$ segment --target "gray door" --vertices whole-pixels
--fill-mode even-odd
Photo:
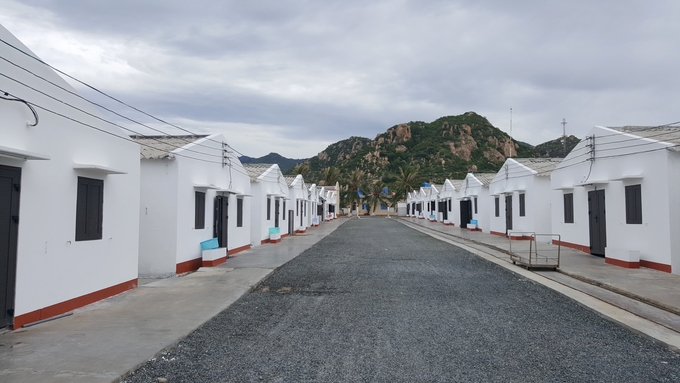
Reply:
[[[291,236],[294,234],[294,210],[289,210],[288,213],[288,218],[289,216],[288,223],[288,235]]]
[[[21,168],[3,166],[0,165],[0,311],[0,328],[13,325],[14,311],[15,287],[16,274],[19,209],[20,184]]]
[[[512,208],[512,197],[510,194],[509,196],[505,196],[505,207],[506,229],[506,235],[507,237],[509,231],[513,229]]]
[[[603,256],[605,255],[606,240],[606,222],[605,199],[605,194],[604,190],[595,190],[588,193],[590,240],[590,253],[594,255]]]
[[[274,227],[278,228],[279,226],[279,220],[280,202],[278,198],[276,199],[275,200],[275,221],[275,225]]]
[[[214,237],[218,238],[219,247],[227,248],[228,240],[228,196],[216,196],[215,200],[214,223]]]

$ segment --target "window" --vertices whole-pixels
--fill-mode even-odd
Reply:
[[[474,213],[477,214],[478,212],[478,208],[477,199],[478,198],[474,197]]]
[[[206,194],[203,192],[195,191],[195,229],[205,229],[205,200]]]
[[[452,206],[451,199],[449,199],[448,202],[448,211],[451,212],[452,210]]]
[[[237,198],[237,227],[243,227],[243,198]]]
[[[387,206],[384,204],[380,204],[380,209],[383,210],[387,210]]]
[[[299,216],[299,203],[300,205],[299,201],[296,201],[296,216]]]
[[[271,220],[271,199],[269,196],[267,199],[267,220]]]
[[[368,204],[364,203],[363,205],[362,203],[362,209],[364,210],[368,210]]]
[[[567,193],[563,195],[564,203],[564,222],[567,223],[574,223],[574,219],[573,198],[573,193]]]
[[[519,215],[520,217],[524,217],[525,215],[525,194],[523,193],[521,194],[519,194]]]
[[[282,220],[285,220],[286,218],[286,202],[287,201],[283,200],[283,205]]]
[[[103,206],[103,180],[78,177],[77,192],[76,221],[76,230],[75,241],[97,240],[102,238]]]
[[[495,197],[494,202],[495,200],[495,217],[499,217],[499,197]]]
[[[641,185],[637,185],[625,186],[626,219],[626,224],[642,224],[642,218],[641,195]]]

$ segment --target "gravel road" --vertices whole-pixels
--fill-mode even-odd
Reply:
[[[159,377],[167,378],[168,382],[421,382],[680,382],[680,359],[677,353],[606,319],[557,293],[454,246],[438,241],[390,219],[371,218],[346,222],[330,235],[271,275],[256,290],[242,298],[161,356],[147,363],[127,378],[125,382],[156,382]]]

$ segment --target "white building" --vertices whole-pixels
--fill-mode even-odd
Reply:
[[[267,243],[278,243],[284,237],[288,235],[288,222],[290,218],[287,211],[288,185],[278,165],[274,164],[244,164],[244,168],[250,177],[252,198],[251,209],[251,244],[257,246]]]
[[[459,190],[464,180],[454,180],[446,179],[440,190],[439,197],[439,206],[440,216],[439,220],[446,225],[455,225],[457,221],[459,225],[459,208],[457,198]]]
[[[33,53],[0,25],[0,39],[16,48],[0,43],[0,56],[8,61],[0,61],[0,73],[7,77],[0,78],[0,112],[0,272],[0,328],[10,326],[18,328],[25,324],[59,315],[101,299],[117,294],[137,286],[139,203],[139,146],[130,140],[120,128],[97,118],[98,110],[75,94],[75,90],[49,67],[36,59]]]
[[[525,233],[511,236],[511,239],[529,238],[529,233],[546,234],[551,234],[551,203],[550,198],[551,192],[550,177],[551,171],[563,160],[559,158],[527,158],[523,159],[509,158],[490,183],[489,190],[493,199],[492,212],[490,218],[490,233],[506,237],[508,232]]]
[[[464,181],[458,194],[460,213],[460,227],[482,231],[488,233],[490,232],[490,208],[489,185],[495,176],[495,173],[468,173]],[[477,225],[470,226],[471,220],[477,220]]]
[[[552,231],[561,234],[562,245],[605,257],[608,263],[628,267],[647,267],[668,272],[680,273],[680,205],[680,201],[677,197],[680,193],[680,155],[678,151],[680,143],[680,129],[675,127],[629,127],[617,128],[595,127],[588,134],[555,169],[551,175],[552,195]]]
[[[288,197],[293,205],[288,212],[294,217],[291,227],[289,225],[289,232],[296,233],[305,233],[309,225],[309,196],[307,187],[301,174],[296,175],[298,176],[285,176],[289,188]]]
[[[324,210],[319,210],[319,206],[323,209],[323,204],[320,198],[320,188],[317,188],[317,184],[313,184],[308,188],[309,208],[309,220],[308,224],[310,227],[314,226],[318,226],[322,220],[323,216],[323,211]]]
[[[178,274],[195,270],[202,266],[214,266],[226,261],[226,256],[250,248],[250,180],[239,160],[231,150],[226,150],[226,140],[222,134],[207,136],[133,136],[140,145],[141,169],[141,203],[139,207],[140,236],[139,247],[139,275],[161,275]],[[217,237],[220,248],[226,248],[225,255],[216,259],[202,259],[201,242]]]

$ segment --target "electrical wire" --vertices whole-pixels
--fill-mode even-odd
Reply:
[[[108,98],[132,109],[157,121],[193,135],[199,135],[195,133],[176,125],[154,116],[140,109],[126,103],[78,79],[64,72],[40,59],[17,47],[1,38],[0,41],[1,42],[10,47],[32,59],[69,78],[94,91]],[[242,156],[244,155],[227,144],[231,149]],[[209,140],[221,144],[219,141],[211,139]]]
[[[37,126],[39,122],[39,118],[37,113],[33,107],[27,102],[24,100],[20,98],[12,97],[13,98],[7,97],[5,97],[10,95],[8,94],[10,93],[2,92],[6,96],[0,96],[0,99],[3,99],[8,101],[19,102],[25,104],[31,111],[34,117],[35,121],[35,123],[28,125],[33,127]]]

